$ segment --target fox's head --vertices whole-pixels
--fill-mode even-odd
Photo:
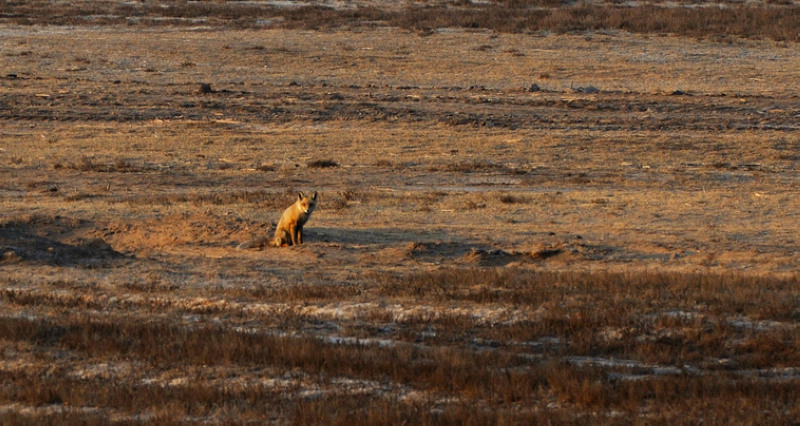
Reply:
[[[316,190],[311,197],[305,196],[301,191],[298,195],[298,199],[297,203],[303,213],[307,214],[311,214],[317,206],[317,202],[318,196]]]

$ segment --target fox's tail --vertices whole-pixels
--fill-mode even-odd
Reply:
[[[265,236],[257,237],[253,239],[248,240],[238,245],[237,248],[239,250],[261,248],[274,245],[274,240]]]

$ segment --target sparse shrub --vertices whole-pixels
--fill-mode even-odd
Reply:
[[[342,191],[341,194],[344,199],[348,201],[360,200],[363,196],[364,195],[362,192],[350,190],[346,190],[348,191]]]
[[[90,171],[101,172],[106,172],[109,170],[109,166],[96,161],[90,157],[83,157],[80,163],[72,167],[77,170],[86,172]]]
[[[470,200],[465,203],[465,204],[464,208],[468,210],[474,210],[481,209],[486,207],[486,203],[480,202],[478,202],[474,200]]]
[[[340,166],[336,161],[329,159],[325,160],[317,160],[311,161],[307,163],[307,167],[312,168],[334,168]]]
[[[134,161],[128,158],[118,157],[114,160],[113,166],[113,170],[120,172],[128,171],[141,170],[141,168],[134,165]]]
[[[512,194],[504,194],[499,197],[499,202],[506,204],[518,204],[527,203],[531,200],[527,197],[511,195]]]
[[[337,210],[342,210],[350,206],[346,199],[338,197],[334,197],[331,199],[326,201],[325,206],[326,209]]]

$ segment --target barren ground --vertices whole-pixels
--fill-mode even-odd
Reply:
[[[259,420],[302,422],[463,421],[489,422],[560,421],[754,421],[761,417],[791,424],[800,383],[798,271],[800,267],[800,101],[800,51],[795,43],[739,39],[718,41],[606,31],[577,34],[503,34],[481,30],[439,29],[425,34],[387,27],[323,30],[97,26],[74,27],[0,24],[0,329],[0,418],[23,423],[42,420],[216,422]],[[299,191],[317,190],[322,201],[306,227],[306,244],[300,247],[237,251],[237,243],[268,232]],[[715,411],[701,403],[709,397],[723,409]],[[461,378],[462,362],[478,371]]]

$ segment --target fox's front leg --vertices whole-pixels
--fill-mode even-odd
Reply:
[[[294,225],[290,227],[290,237],[292,245],[297,245],[297,227],[298,226]]]
[[[301,226],[297,226],[297,244],[303,244],[302,240],[303,238],[303,227]]]

